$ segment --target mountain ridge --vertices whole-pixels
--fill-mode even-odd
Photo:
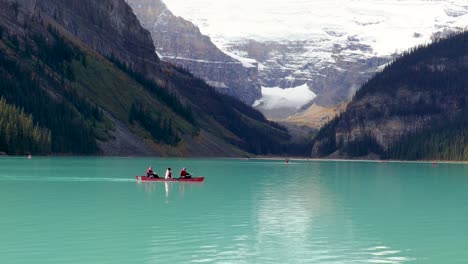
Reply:
[[[59,3],[62,8],[58,10],[54,8],[56,1],[46,0],[39,2],[28,0],[17,1],[0,0],[0,6],[4,7],[0,13],[0,52],[1,58],[0,73],[5,81],[0,91],[8,104],[25,110],[26,114],[31,114],[40,126],[51,130],[52,151],[46,154],[114,155],[199,156],[248,156],[258,154],[284,153],[288,148],[290,136],[284,128],[268,121],[258,112],[235,99],[218,93],[204,82],[186,71],[158,59],[149,32],[143,29],[124,0],[82,1],[69,1]],[[127,44],[136,42],[141,49],[127,49]],[[109,37],[117,39],[108,46],[104,39]],[[105,30],[112,33],[105,36],[95,33]],[[131,24],[121,25],[122,20]],[[89,27],[97,27],[93,32]],[[75,10],[76,4],[81,6]],[[68,15],[73,10],[74,14]]]

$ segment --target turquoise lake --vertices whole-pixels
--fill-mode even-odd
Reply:
[[[103,158],[6,158],[0,158],[0,263],[78,264],[87,263],[251,263],[468,263],[468,164],[458,164],[298,161],[287,164],[282,160]],[[170,166],[177,173],[181,167],[187,167],[190,173],[207,177],[204,183],[137,183],[134,176],[143,174],[151,164],[160,175]]]

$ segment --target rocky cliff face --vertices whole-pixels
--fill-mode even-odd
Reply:
[[[133,13],[130,7],[122,0],[107,0],[103,1],[85,0],[66,0],[68,1],[54,0],[41,1],[33,0],[18,0],[17,2],[23,7],[44,18],[49,18],[63,27],[95,50],[105,56],[113,56],[121,61],[126,63],[136,70],[147,75],[150,75],[159,68],[159,60],[157,56],[154,52],[154,46],[151,40],[150,33],[142,28],[137,18]]]
[[[261,98],[261,93],[258,76],[258,70],[257,65],[246,62],[242,62],[232,57],[227,55],[220,50],[211,42],[210,38],[202,34],[196,26],[183,18],[174,16],[164,3],[158,0],[127,0],[140,20],[143,26],[151,32],[156,50],[161,58],[164,60],[184,68],[188,70],[196,76],[201,78],[221,92],[236,97],[249,104],[252,104],[257,99]]]

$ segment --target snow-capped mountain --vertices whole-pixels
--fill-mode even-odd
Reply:
[[[248,0],[215,0],[164,0],[173,13],[189,20],[199,27],[202,33],[208,35],[221,50],[238,58],[254,59],[259,64],[259,77],[264,91],[270,87],[293,88],[307,84],[316,96],[313,100],[322,106],[330,106],[350,97],[360,85],[399,53],[417,45],[428,43],[435,37],[442,36],[448,32],[468,28],[468,2],[464,0],[342,0]],[[281,102],[282,109],[286,98],[283,93],[275,93],[279,98],[272,99],[271,93],[256,103],[257,107],[266,113],[275,116],[270,110],[275,102]],[[286,112],[291,114],[297,111],[297,105],[292,105]],[[292,89],[291,91],[299,91],[296,97],[302,97],[302,89]],[[288,98],[294,95],[288,94]]]

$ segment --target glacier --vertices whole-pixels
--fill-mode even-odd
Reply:
[[[291,115],[295,113],[315,98],[316,94],[312,92],[308,85],[304,84],[296,87],[287,88],[275,87],[262,87],[262,99],[256,100],[253,106],[259,109],[263,112],[270,113],[271,118],[284,118]],[[272,113],[276,112],[277,110],[281,110],[281,113],[276,113],[274,117]]]

